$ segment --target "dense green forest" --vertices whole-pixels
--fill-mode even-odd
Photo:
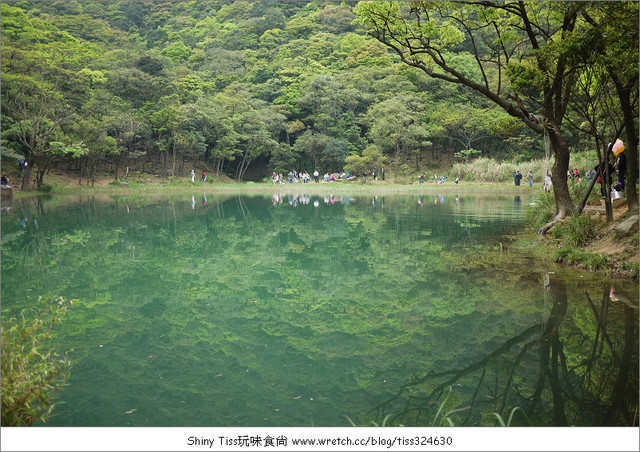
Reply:
[[[168,176],[185,176],[195,167],[240,181],[260,179],[274,171],[338,171],[347,165],[367,171],[374,165],[387,165],[391,176],[447,166],[452,162],[481,156],[517,162],[546,156],[540,117],[545,121],[559,170],[568,165],[569,152],[598,148],[602,152],[616,135],[625,139],[632,166],[637,160],[638,76],[638,2],[528,2],[526,6],[508,2],[426,2],[406,5],[394,2],[290,2],[26,1],[2,3],[2,142],[4,163],[22,158],[29,162],[21,189],[27,189],[31,177],[39,188],[52,165],[91,181],[96,170],[113,170],[115,179],[122,177],[124,166]],[[391,21],[388,30],[379,29],[375,14],[396,14],[410,22]],[[446,62],[445,77],[437,73],[438,58]],[[437,58],[431,62],[415,56],[432,51]],[[520,109],[516,114],[501,102],[504,98]],[[413,60],[399,50],[407,41]],[[396,30],[409,23],[420,25],[405,27],[406,37]],[[410,48],[418,40],[425,48]]]

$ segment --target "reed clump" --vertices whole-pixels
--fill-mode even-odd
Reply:
[[[528,183],[527,177],[528,171],[532,172],[534,182],[542,182],[545,176],[544,171],[546,163],[544,158],[536,159],[525,161],[516,160],[508,161],[498,161],[492,158],[481,157],[469,162],[458,162],[453,164],[449,173],[452,178],[459,177],[461,180],[483,182],[505,182],[512,181],[514,171],[518,170],[522,173],[524,177],[521,183],[524,185]],[[582,177],[597,165],[598,159],[595,151],[572,152],[569,166],[570,170],[577,169]],[[548,163],[549,169],[553,166],[555,158],[551,157]]]

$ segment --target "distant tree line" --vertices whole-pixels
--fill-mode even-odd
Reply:
[[[56,165],[90,184],[97,170],[111,169],[116,179],[123,176],[123,166],[179,177],[200,166],[237,180],[258,179],[273,171],[305,170],[336,171],[349,164],[369,172],[373,165],[389,167],[396,174],[481,156],[520,161],[544,155],[543,128],[549,132],[557,160],[566,166],[571,151],[603,146],[623,123],[637,137],[637,106],[637,2],[464,2],[442,3],[362,2],[232,2],[25,1],[2,3],[2,157],[28,161],[21,187],[27,190],[32,179],[39,188],[49,168]],[[627,135],[628,149],[637,151],[637,145]],[[378,19],[393,18],[384,29]]]

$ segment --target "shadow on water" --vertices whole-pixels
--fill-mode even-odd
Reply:
[[[512,425],[537,425],[560,426],[580,425],[601,426],[638,426],[638,305],[625,295],[615,294],[609,285],[604,285],[595,302],[586,288],[582,294],[590,315],[581,326],[588,334],[576,334],[575,328],[565,327],[568,304],[566,282],[560,277],[550,277],[548,273],[544,284],[545,304],[550,301],[551,309],[542,322],[532,325],[506,341],[490,353],[479,356],[467,367],[428,372],[422,376],[415,374],[390,397],[371,411],[376,423],[386,420],[387,425],[498,425],[498,417]],[[462,395],[456,394],[473,381],[472,392]],[[616,308],[616,320],[610,316],[612,307]]]

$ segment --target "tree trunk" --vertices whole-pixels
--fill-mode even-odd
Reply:
[[[23,191],[27,191],[28,189],[29,184],[30,180],[30,174],[32,169],[33,161],[30,161],[26,160],[27,162],[27,167],[23,170],[24,172],[21,185],[21,190]]]
[[[398,175],[398,162],[399,154],[400,150],[399,145],[396,145],[395,159],[394,166],[394,183],[397,183]]]
[[[120,163],[120,156],[117,156],[115,162],[115,179],[113,180],[118,180],[118,175]]]
[[[577,216],[581,214],[592,191],[597,181],[597,178],[601,176],[601,169],[600,166],[596,174],[591,181],[589,186],[586,192],[578,206],[576,212]]]
[[[636,179],[638,168],[638,138],[636,132],[637,121],[634,118],[633,109],[630,100],[630,95],[626,89],[627,96],[619,93],[621,108],[624,118],[627,142],[624,151],[627,155],[627,170],[625,186],[628,209],[631,213],[638,210],[638,193],[636,183]]]
[[[44,167],[42,168],[38,168],[37,172],[36,185],[37,189],[39,189],[41,188],[43,183],[43,179],[47,169],[48,168]]]
[[[236,175],[236,181],[241,183],[244,172],[245,161],[246,162],[249,151],[248,150],[243,154],[243,159],[241,163],[238,168]]]
[[[84,172],[86,164],[86,159],[82,158],[81,161],[82,159],[81,165],[79,171],[79,178],[78,183],[81,187],[82,183],[82,179]]]
[[[610,169],[611,163],[610,165],[611,150],[611,146],[609,146],[605,154],[604,160],[603,171],[604,176],[602,182],[605,186],[604,193],[606,216],[606,221],[609,222],[613,221],[613,214],[611,198],[611,180],[612,175]]]
[[[175,177],[176,173],[176,141],[175,139],[173,140],[172,151],[173,162],[172,165],[172,176]]]
[[[553,130],[549,135],[554,152],[555,158],[551,176],[554,190],[554,195],[556,206],[556,219],[562,219],[571,214],[576,209],[569,193],[567,179],[567,172],[569,167],[570,151],[568,146],[557,125],[555,125]]]

